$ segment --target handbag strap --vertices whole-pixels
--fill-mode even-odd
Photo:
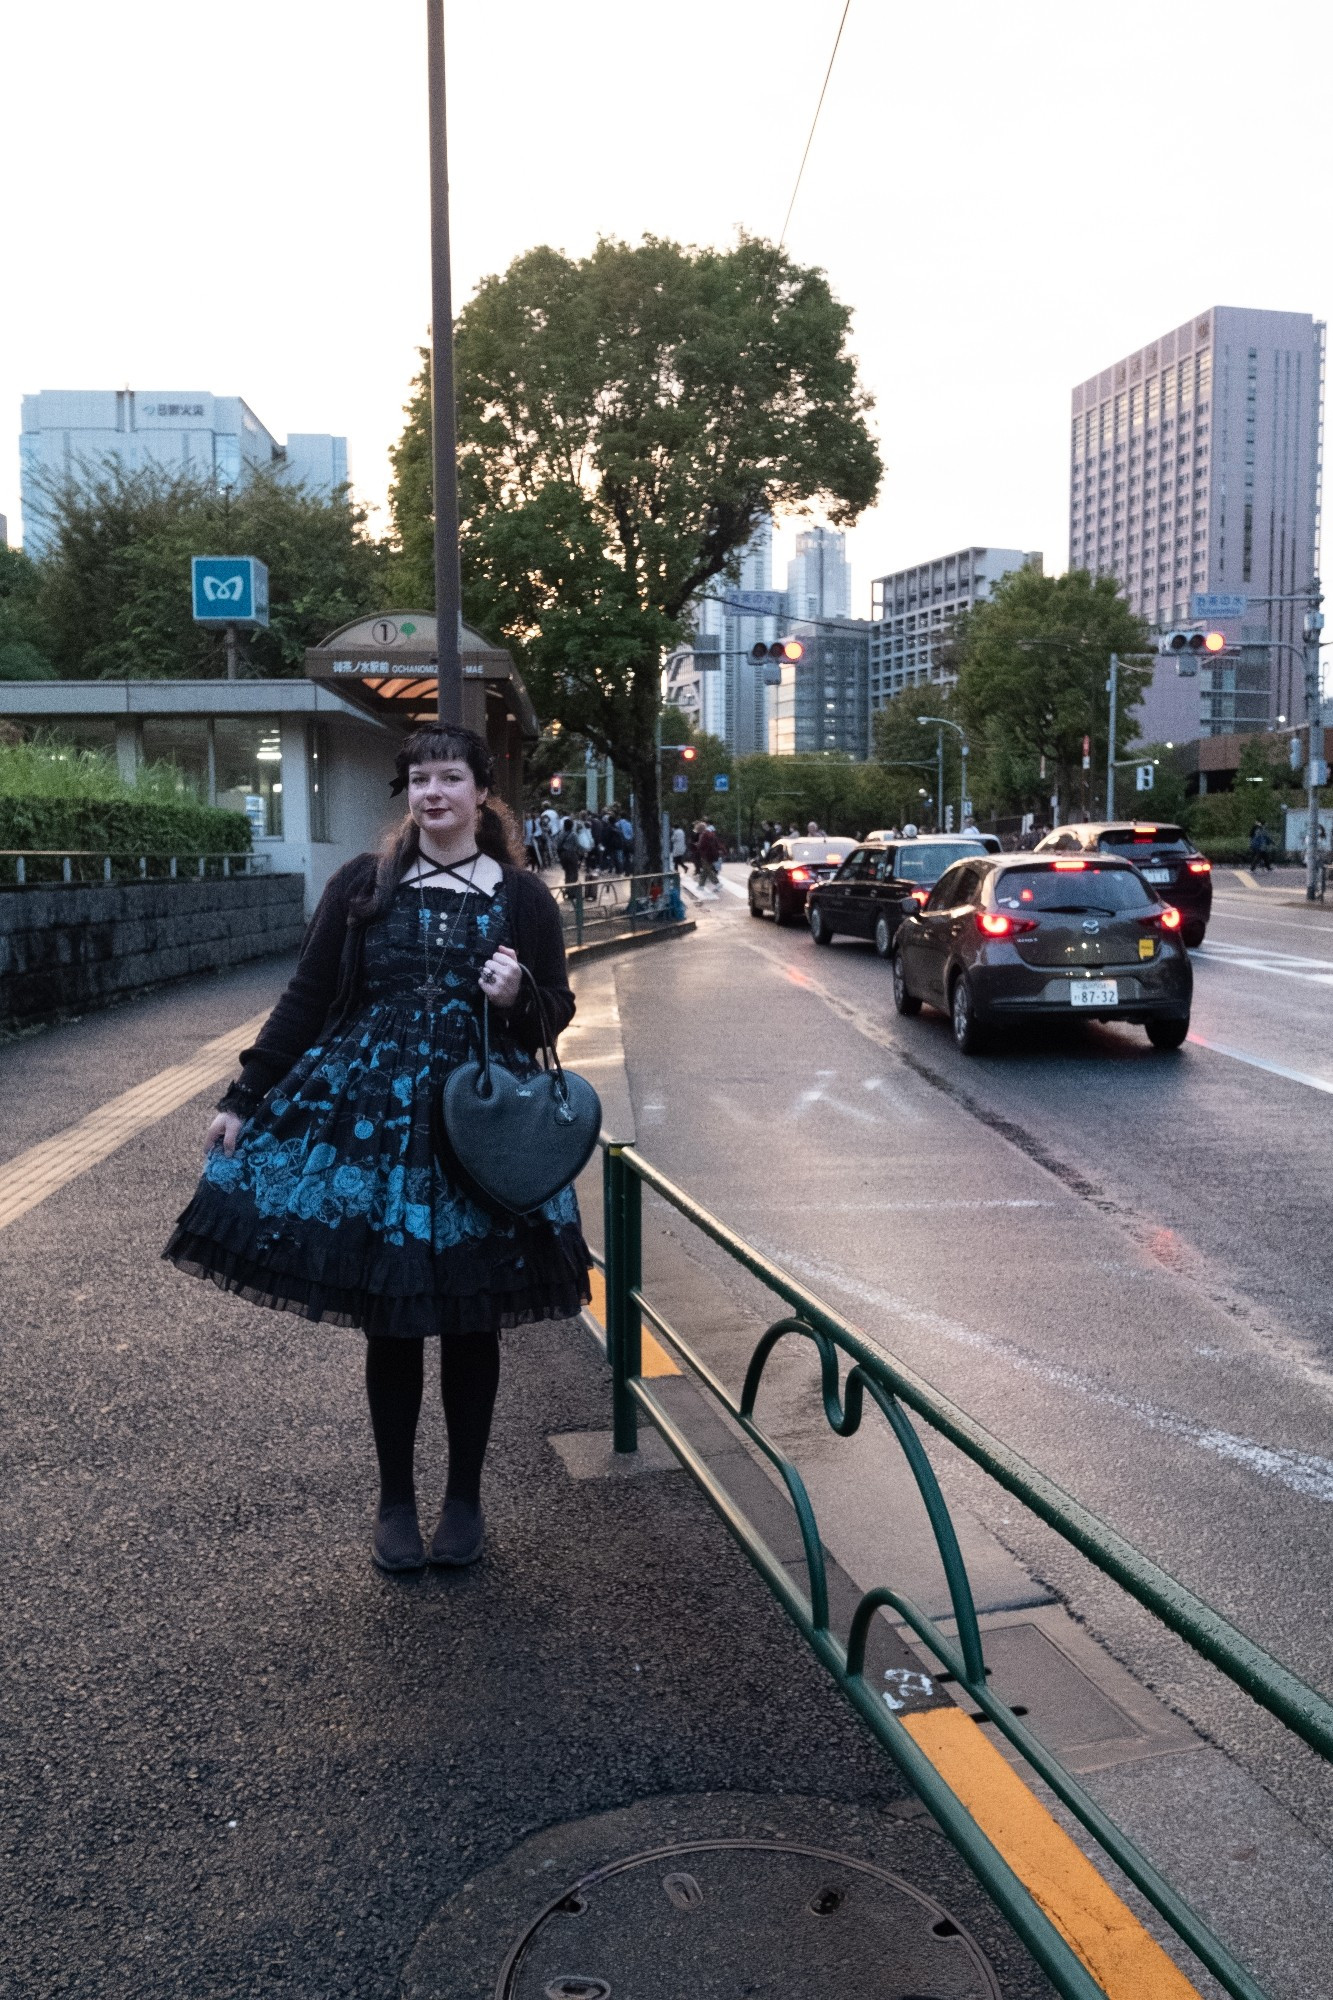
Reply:
[[[568,1096],[565,1078],[541,990],[529,968],[520,964],[521,976],[528,981],[534,1001],[541,1033],[541,1040],[538,1047],[544,1069],[556,1078],[556,1088],[562,1099]],[[490,1000],[483,992],[482,1025],[482,1067],[484,1088],[489,1088],[490,1074]]]

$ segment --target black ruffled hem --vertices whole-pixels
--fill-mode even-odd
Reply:
[[[558,1235],[559,1264],[553,1257],[537,1282],[500,1290],[482,1289],[468,1293],[385,1294],[331,1285],[298,1274],[279,1271],[178,1225],[162,1256],[184,1273],[209,1280],[219,1289],[266,1308],[283,1311],[313,1322],[358,1329],[376,1336],[410,1338],[463,1336],[576,1316],[590,1299],[586,1247],[578,1230],[562,1230]]]

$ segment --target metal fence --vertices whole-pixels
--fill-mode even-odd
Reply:
[[[216,879],[270,872],[271,856],[247,851],[200,854],[147,854],[126,850],[0,850],[0,886],[36,887],[145,880]]]
[[[855,1329],[627,1147],[604,1140],[605,1271],[615,1450],[634,1452],[642,1410],[699,1485],[792,1619],[1066,2000],[1104,2000],[1105,1993],[899,1719],[866,1680],[864,1666],[871,1621],[882,1608],[896,1615],[1037,1773],[1234,2000],[1265,2000],[1264,1992],[1210,1929],[1053,1755],[991,1690],[970,1584],[946,1503],[909,1411],[953,1444],[1182,1639],[1327,1760],[1333,1758],[1333,1706],[907,1366],[872,1347]],[[819,1355],[823,1410],[833,1433],[847,1438],[858,1430],[867,1399],[880,1411],[908,1462],[930,1521],[947,1582],[957,1637],[949,1636],[911,1600],[887,1585],[866,1591],[855,1608],[845,1645],[830,1630],[826,1564],[815,1514],[800,1472],[756,1424],[754,1412],[766,1365],[776,1346],[789,1337],[810,1341]],[[642,1291],[642,1191],[647,1186],[793,1310],[770,1325],[753,1350],[738,1402]],[[804,1550],[807,1587],[803,1592],[641,1374],[643,1322],[777,1470],[792,1502]]]
[[[678,875],[674,871],[615,877],[592,877],[585,881],[555,886],[554,892],[560,905],[566,945],[581,945],[685,920],[685,913]]]

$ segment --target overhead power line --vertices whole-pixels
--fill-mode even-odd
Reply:
[[[845,0],[833,48],[796,178],[779,241],[779,250],[785,245],[785,239],[827,89],[850,6],[850,0]]]

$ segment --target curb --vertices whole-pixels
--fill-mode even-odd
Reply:
[[[695,931],[698,925],[692,918],[686,920],[579,945],[566,946],[567,963],[576,964],[626,949],[635,949]]]

